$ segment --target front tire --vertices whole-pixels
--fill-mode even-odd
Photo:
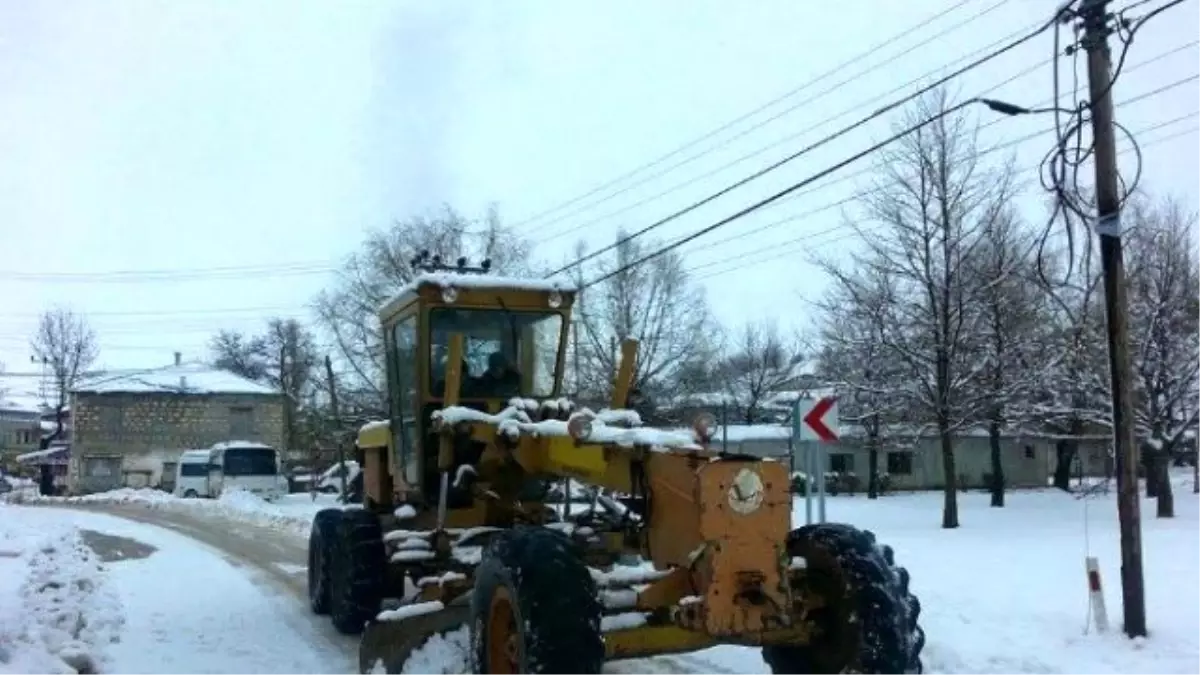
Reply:
[[[605,649],[600,627],[602,608],[597,598],[596,587],[577,544],[561,533],[547,528],[520,526],[497,535],[491,542],[477,570],[471,602],[471,643],[472,673],[599,673],[605,657]]]
[[[361,633],[366,622],[376,616],[380,610],[386,575],[386,554],[381,525],[375,513],[362,509],[342,510],[336,524],[336,534],[328,566],[330,573],[330,614],[333,625],[340,633],[350,635]]]
[[[337,526],[342,514],[341,509],[324,509],[316,514],[311,527],[308,549],[307,591],[313,613],[320,615],[328,614],[330,610],[330,563],[337,534]]]
[[[909,576],[905,568],[895,567],[891,547],[877,547],[873,533],[842,524],[816,524],[799,528],[788,535],[787,549],[790,556],[804,558],[807,564],[806,579],[810,591],[821,596],[827,604],[814,612],[818,631],[814,641],[805,645],[771,645],[763,648],[763,657],[774,673],[921,673],[920,652],[924,645],[924,633],[917,623],[921,604],[909,591]]]

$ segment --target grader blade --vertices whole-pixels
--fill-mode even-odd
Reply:
[[[467,623],[469,612],[469,604],[456,604],[435,612],[410,616],[403,619],[371,622],[365,628],[359,645],[359,673],[373,672],[377,664],[382,663],[385,673],[400,673],[413,651],[420,647],[431,637],[454,630]]]

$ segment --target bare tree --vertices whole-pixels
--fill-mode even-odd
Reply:
[[[1147,495],[1157,497],[1157,517],[1174,517],[1174,498],[1169,476],[1170,458],[1188,431],[1193,430],[1197,423],[1198,376],[1200,369],[1200,300],[1197,293],[1200,281],[1195,238],[1196,214],[1185,212],[1178,202],[1168,199],[1155,203],[1140,198],[1132,201],[1125,214],[1131,228],[1127,237],[1129,304],[1134,372],[1135,420],[1139,437],[1144,438]]]
[[[56,428],[52,438],[61,437],[64,428],[63,419],[70,393],[77,385],[98,356],[99,350],[96,336],[84,317],[64,308],[55,308],[43,313],[36,332],[30,344],[35,357],[48,366],[55,392],[55,418]]]
[[[288,449],[297,449],[297,421],[298,409],[313,389],[318,358],[313,334],[296,319],[272,319],[268,324],[267,339],[269,361],[268,378],[284,396],[284,419],[285,439]]]
[[[222,330],[210,340],[209,349],[213,357],[213,364],[217,367],[237,374],[255,381],[264,381],[267,375],[266,352],[267,348],[263,337],[232,330]]]
[[[992,221],[984,228],[981,241],[971,266],[978,288],[978,307],[983,316],[979,328],[981,358],[983,367],[978,386],[987,395],[980,420],[987,428],[990,447],[990,477],[991,507],[1004,507],[1005,479],[1001,439],[1003,432],[1024,429],[1034,416],[1029,401],[1054,355],[1042,349],[1037,338],[1046,316],[1046,298],[1036,282],[1036,240],[1032,233],[1023,227],[1014,212],[1007,212]]]
[[[864,249],[850,256],[850,266],[828,266],[836,283],[853,290],[861,281],[847,269],[867,269],[886,276],[891,281],[885,303],[887,315],[880,342],[904,365],[909,385],[901,391],[908,397],[905,408],[916,418],[934,427],[940,441],[944,479],[943,528],[959,526],[954,433],[977,417],[984,400],[976,386],[980,376],[978,333],[982,317],[976,308],[979,287],[969,269],[986,229],[1003,216],[1014,191],[1010,165],[990,169],[980,161],[973,129],[965,115],[951,113],[902,138],[893,149],[882,152],[875,182],[862,196],[860,218],[852,222]],[[946,92],[936,91],[920,100],[903,120],[906,128],[944,113],[949,107]]]
[[[342,371],[337,379],[343,408],[361,410],[370,416],[386,416],[387,405],[382,340],[377,312],[382,304],[417,276],[410,261],[423,250],[450,262],[463,255],[473,260],[490,259],[495,273],[522,276],[531,273],[528,260],[531,245],[501,224],[495,210],[490,210],[482,220],[469,219],[447,207],[433,217],[419,216],[396,222],[389,228],[370,233],[359,251],[350,256],[343,266],[335,286],[319,295],[315,302],[320,327],[331,339]]]
[[[607,280],[585,290],[576,302],[576,319],[580,334],[580,384],[587,395],[606,401],[611,390],[613,375],[619,362],[619,343],[632,336],[641,342],[632,386],[644,396],[653,399],[678,392],[674,388],[685,371],[695,374],[691,364],[712,359],[715,347],[711,339],[714,328],[702,289],[693,283],[675,252],[670,252],[639,265],[631,266],[657,244],[638,240],[624,241],[625,233],[617,232],[619,243],[611,256],[603,256],[591,265],[580,265],[572,273],[582,282],[616,272]],[[582,245],[576,248],[579,255],[585,253]]]
[[[823,317],[819,327],[821,346],[818,371],[838,394],[841,407],[839,414],[841,421],[862,428],[868,452],[868,498],[877,499],[881,488],[879,453],[893,444],[893,427],[902,419],[907,397],[903,392],[906,367],[885,345],[884,336],[890,316],[888,303],[892,297],[891,281],[883,270],[867,268],[858,272],[846,271],[847,283],[835,284],[825,298],[818,302],[819,316]]]
[[[721,361],[719,371],[722,387],[737,408],[737,414],[748,424],[762,422],[765,418],[764,403],[773,395],[782,391],[797,378],[797,371],[803,360],[803,353],[798,340],[789,340],[780,333],[777,323],[771,320],[745,324],[736,337],[731,349]]]

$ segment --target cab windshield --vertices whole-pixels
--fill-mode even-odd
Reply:
[[[460,394],[462,398],[487,399],[515,397],[546,397],[554,394],[563,321],[561,313],[545,312],[437,308],[430,312],[430,357],[431,393],[437,398],[444,394],[449,341],[451,334],[460,333],[464,336],[464,359]]]

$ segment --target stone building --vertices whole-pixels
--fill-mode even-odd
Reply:
[[[123,486],[172,488],[179,455],[186,449],[206,448],[221,441],[246,441],[264,443],[283,450],[283,396],[270,388],[227,371],[197,363],[180,363],[177,359],[175,366],[91,378],[74,389],[71,395],[73,425],[68,485],[72,493],[98,492]]]

